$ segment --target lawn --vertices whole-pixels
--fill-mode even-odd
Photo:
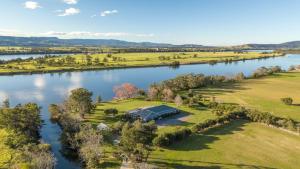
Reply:
[[[197,134],[190,137],[183,141],[177,143],[166,149],[164,148],[159,148],[153,152],[150,158],[150,162],[165,168],[196,169],[203,168],[208,169],[231,168],[244,168],[279,169],[284,168],[286,169],[299,168],[300,164],[299,158],[300,154],[300,137],[296,135],[260,124],[256,123],[249,123],[246,121],[236,121],[225,126],[209,130],[202,134]]]
[[[222,102],[231,103],[235,103],[260,110],[269,112],[281,117],[290,118],[300,121],[300,72],[291,72],[289,73],[283,73],[259,79],[246,80],[241,83],[228,86],[224,86],[217,88],[200,89],[200,93],[210,96],[212,95],[216,96],[217,101]],[[294,105],[286,105],[282,103],[280,99],[286,97],[291,97],[294,101]]]
[[[132,100],[113,101],[99,104],[96,109],[94,113],[86,116],[86,121],[95,124],[102,122],[111,126],[114,123],[118,121],[118,119],[110,116],[105,115],[104,110],[110,108],[114,108],[118,109],[120,113],[124,113],[124,112],[138,108],[165,104],[169,106],[174,107],[184,112],[175,117],[170,117],[160,122],[159,132],[175,129],[183,126],[190,127],[196,123],[202,122],[207,119],[212,119],[216,116],[208,110],[204,108],[191,108],[186,106],[182,106],[178,107],[173,103],[168,103],[157,101],[148,101],[136,99]]]
[[[75,58],[75,62],[71,64],[69,63],[65,63],[57,65],[51,65],[43,63],[39,63],[39,64],[35,61],[28,61],[14,62],[0,65],[0,74],[10,74],[34,72],[43,72],[66,71],[86,70],[105,69],[114,68],[135,67],[156,66],[169,65],[176,61],[182,64],[210,63],[242,60],[255,59],[267,57],[280,56],[283,54],[279,53],[269,53],[247,52],[243,53],[227,52],[189,52],[181,53],[169,52],[164,53],[121,53],[113,54],[109,57],[105,54],[91,54],[91,63],[87,65],[86,55],[83,54],[71,55],[71,57]],[[67,57],[65,56],[53,58],[56,62],[61,58]],[[103,59],[106,58],[106,61]]]

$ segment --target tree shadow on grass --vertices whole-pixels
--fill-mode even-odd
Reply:
[[[222,95],[228,93],[234,93],[241,90],[245,90],[249,89],[243,86],[242,87],[242,83],[227,83],[218,85],[210,86],[203,88],[195,89],[194,91],[202,95],[206,95],[213,96]]]
[[[203,88],[196,89],[194,90],[195,92],[205,96],[217,96],[224,95],[230,93],[235,93],[244,90],[248,90],[251,88],[245,86],[244,84],[249,82],[251,83],[250,81],[246,80],[242,82],[232,83],[227,83],[211,86],[210,86]],[[268,84],[268,82],[262,81],[255,81],[255,84]]]
[[[264,166],[248,164],[244,164],[238,163],[240,164],[226,163],[211,162],[196,160],[176,160],[160,159],[156,159],[160,161],[157,161],[152,159],[153,161],[151,162],[163,168],[190,169],[212,169],[231,168],[250,168],[269,169],[276,169],[276,168]],[[193,163],[193,165],[189,165],[181,164],[185,162],[186,163]],[[171,162],[166,162],[168,161],[173,161]]]
[[[99,168],[119,168],[121,164],[117,162],[109,161],[106,161],[102,162],[99,166]]]
[[[200,134],[194,134],[187,138],[174,144],[169,147],[165,148],[167,149],[179,151],[194,151],[206,149],[210,149],[209,145],[218,140],[220,135],[228,135],[238,131],[243,131],[243,126],[249,121],[243,120],[239,120],[223,126],[222,126],[210,129]]]
[[[221,167],[219,166],[213,165],[209,166],[199,165],[186,165],[178,163],[171,162],[173,163],[159,161],[156,161],[152,162],[156,165],[157,165],[161,168],[167,168],[184,169],[221,169]]]

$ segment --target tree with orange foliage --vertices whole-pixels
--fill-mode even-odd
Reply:
[[[133,84],[127,83],[125,83],[119,86],[115,86],[113,90],[115,94],[115,98],[120,99],[126,99],[133,98],[137,96],[138,96],[139,89],[135,86]]]

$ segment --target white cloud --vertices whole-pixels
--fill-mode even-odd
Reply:
[[[41,7],[38,2],[31,1],[27,1],[26,3],[25,1],[24,7],[28,9],[33,10],[38,8],[42,8]]]
[[[0,35],[3,36],[22,36],[22,33],[16,30],[10,29],[0,29]]]
[[[75,8],[67,8],[69,9],[65,9],[63,12],[63,13],[58,14],[58,16],[68,16],[78,14],[80,13],[80,10]]]
[[[103,17],[107,16],[108,15],[117,14],[118,12],[118,10],[112,10],[110,11],[109,10],[101,12],[100,16],[101,15]]]
[[[42,33],[35,33],[21,32],[17,30],[9,29],[0,29],[0,36],[21,36],[26,37],[45,36],[50,37],[69,38],[103,38],[108,37],[106,38],[113,37],[130,37],[147,38],[154,37],[155,35],[151,33],[149,34],[129,33],[123,32],[99,32],[79,31],[64,32],[56,31],[50,31]]]
[[[118,32],[97,32],[79,31],[66,32],[62,32],[48,31],[50,32],[43,33],[40,35],[49,36],[57,36],[65,38],[70,38],[75,37],[84,38],[88,37],[92,38],[107,37],[152,37],[155,35],[153,34],[136,34],[132,33]]]
[[[71,4],[69,5],[76,4],[78,3],[78,0],[62,0],[67,4]]]
[[[93,18],[97,16],[98,15],[91,15],[91,18]]]

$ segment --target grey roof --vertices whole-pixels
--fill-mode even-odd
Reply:
[[[180,111],[177,109],[169,106],[163,105],[159,105],[161,106],[155,106],[151,107],[143,108],[132,110],[128,112],[131,116],[135,118],[139,118],[144,121],[149,121],[154,120],[156,119],[164,116],[178,113]]]

